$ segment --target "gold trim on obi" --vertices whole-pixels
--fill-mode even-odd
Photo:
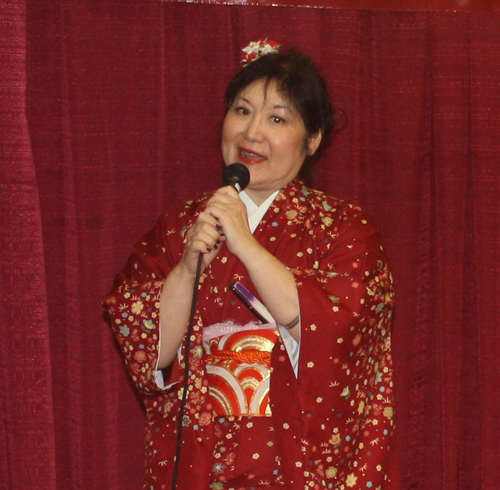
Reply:
[[[209,390],[215,415],[271,416],[271,408],[269,402],[270,374],[270,367],[271,353],[279,334],[275,324],[239,326],[224,324],[217,324],[204,330],[212,330],[212,335],[204,333],[204,342],[205,362],[209,383]],[[214,333],[221,333],[225,330],[230,332],[222,335],[214,335]]]

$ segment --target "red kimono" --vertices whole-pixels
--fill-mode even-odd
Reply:
[[[270,399],[271,417],[214,416],[202,344],[203,327],[230,320],[243,325],[256,318],[227,287],[230,282],[239,281],[257,295],[242,264],[224,247],[201,278],[193,334],[189,351],[190,375],[186,408],[183,420],[183,439],[178,482],[178,490],[323,489],[398,489],[393,442],[394,418],[390,331],[393,303],[392,280],[377,230],[361,209],[306,187],[297,179],[279,193],[254,233],[255,238],[294,273],[299,296],[301,332],[298,377],[294,372],[280,336],[271,353]],[[183,347],[178,360],[164,374],[166,388],[160,389],[155,381],[159,341],[159,300],[163,280],[181,258],[186,230],[194,223],[209,195],[159,217],[156,227],[138,242],[123,272],[117,275],[114,287],[105,302],[128,369],[147,410],[145,490],[171,489],[185,352]]]

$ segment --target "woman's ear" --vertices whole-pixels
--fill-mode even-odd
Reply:
[[[322,140],[322,131],[319,131],[313,135],[308,137],[307,142],[308,156],[310,156],[314,155],[318,148]]]

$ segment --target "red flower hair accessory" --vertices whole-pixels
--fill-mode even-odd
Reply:
[[[265,55],[278,52],[281,45],[275,41],[265,38],[265,39],[252,42],[246,47],[242,49],[243,53],[241,63],[245,66]]]

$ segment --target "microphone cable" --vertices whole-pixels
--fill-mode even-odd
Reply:
[[[183,420],[187,398],[189,379],[190,340],[192,335],[195,315],[198,289],[202,263],[203,258],[203,254],[200,252],[198,259],[197,267],[194,286],[191,306],[190,317],[186,335],[184,357],[185,362],[184,377],[183,391],[179,413],[177,440],[176,449],[175,464],[173,474],[172,490],[176,490],[179,470],[182,445]]]
[[[178,431],[177,438],[175,462],[173,476],[172,490],[176,490],[180,465],[180,460],[182,445],[183,420],[187,399],[187,395],[189,380],[189,352],[190,340],[192,335],[196,308],[197,296],[203,256],[204,255],[200,252],[198,260],[192,299],[189,324],[187,329],[184,353],[185,362],[183,392],[179,412]],[[238,193],[245,189],[249,183],[250,179],[250,174],[247,168],[241,163],[232,163],[225,168],[223,175],[223,186],[231,185]]]

